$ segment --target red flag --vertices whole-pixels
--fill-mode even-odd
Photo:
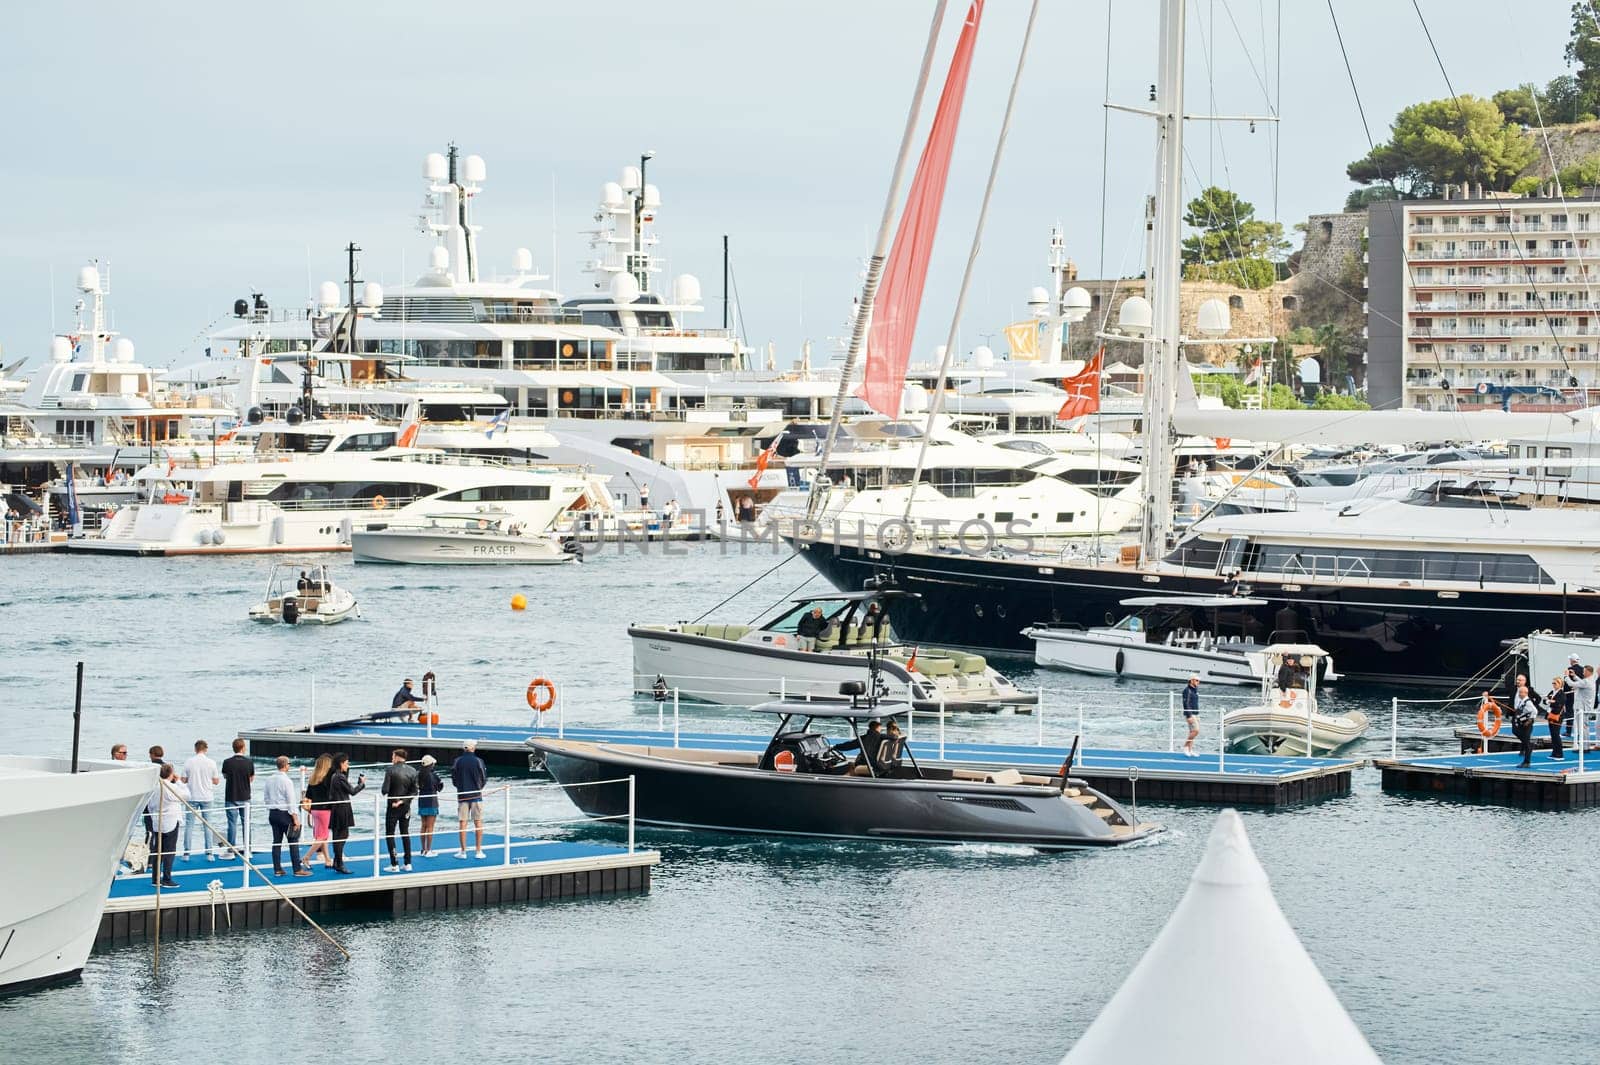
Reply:
[[[403,448],[413,447],[421,425],[416,421],[410,421],[399,435],[395,446]]]
[[[757,456],[755,473],[747,482],[752,491],[757,489],[761,477],[765,471],[771,459],[775,454],[779,443],[782,438],[782,433],[772,439],[772,443]]]
[[[906,664],[906,670],[909,672],[917,672],[915,663],[918,647],[914,645]]]
[[[868,354],[861,397],[873,409],[893,419],[900,416],[903,385],[945,189],[947,175],[984,0],[973,0],[953,54],[950,70],[907,199],[877,294],[868,336]]]
[[[1077,375],[1062,380],[1061,385],[1068,397],[1056,415],[1058,421],[1066,421],[1096,412],[1100,409],[1100,383],[1104,350],[1103,346]]]

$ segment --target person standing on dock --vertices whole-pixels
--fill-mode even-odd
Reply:
[[[404,871],[412,872],[412,846],[409,830],[412,800],[419,792],[417,771],[407,764],[407,753],[403,748],[392,751],[392,759],[381,786],[381,793],[387,797],[384,833],[390,860],[388,872],[402,871],[396,855],[395,832],[397,828],[403,840]]]
[[[147,847],[151,855],[155,855],[158,849],[159,837],[155,829],[153,815],[147,808],[143,815]],[[149,760],[158,766],[164,764],[164,748],[159,745],[152,745],[148,750]]]
[[[1520,683],[1513,701],[1512,728],[1520,743],[1522,760],[1519,767],[1530,767],[1533,747],[1532,734],[1539,706],[1538,698],[1525,682]]]
[[[464,860],[467,856],[467,825],[470,818],[475,828],[475,858],[482,859],[486,857],[482,847],[483,830],[482,791],[487,779],[485,762],[475,754],[476,740],[466,740],[463,744],[463,751],[452,764],[452,782],[457,792],[460,848],[456,857]]]
[[[329,850],[331,835],[330,779],[333,770],[332,755],[323,752],[316,759],[305,787],[302,808],[309,818],[313,829],[313,845],[305,856],[304,867],[309,871],[313,860],[320,852],[325,868],[332,868],[333,863]]]
[[[431,755],[424,755],[417,773],[418,791],[418,813],[420,821],[420,856],[425,857],[431,854],[434,829],[439,811],[439,794],[442,790],[443,783],[436,770],[436,759]]]
[[[191,855],[198,853],[193,846],[194,830],[199,829],[201,849],[205,850],[208,860],[216,861],[217,837],[206,823],[208,812],[214,824],[215,810],[215,787],[222,782],[217,765],[208,755],[208,742],[202,739],[194,742],[194,755],[185,762],[181,779],[188,790],[191,804],[186,811],[182,836],[182,853],[185,860]]]
[[[248,852],[249,819],[248,812],[251,799],[251,782],[254,776],[254,764],[246,753],[246,740],[237,737],[232,743],[233,755],[224,761],[221,767],[221,773],[225,783],[224,799],[227,822],[227,841],[229,846],[236,853]]]
[[[287,875],[281,863],[281,845],[287,839],[293,875],[298,877],[311,876],[311,872],[302,865],[299,851],[300,823],[295,785],[289,773],[290,758],[279,755],[276,760],[277,771],[269,775],[263,786],[263,799],[268,811],[268,819],[273,835],[271,851],[275,876]]]
[[[1564,760],[1562,737],[1563,722],[1570,716],[1573,692],[1568,686],[1566,676],[1558,676],[1552,680],[1552,688],[1547,700],[1545,714],[1550,736],[1552,760]]]
[[[1191,674],[1182,692],[1182,713],[1188,732],[1182,749],[1185,755],[1191,757],[1195,756],[1194,744],[1199,735],[1200,696],[1199,692],[1200,678],[1198,674]]]
[[[159,782],[147,802],[146,811],[152,822],[157,843],[151,850],[150,870],[152,882],[166,888],[175,888],[179,886],[172,876],[178,841],[179,826],[183,819],[187,790],[177,778],[177,773],[169,763],[162,763]]]
[[[364,775],[360,775],[356,784],[352,786],[349,780],[349,756],[341,752],[332,756],[333,770],[329,777],[330,823],[335,873],[352,876],[353,871],[347,868],[344,861],[345,842],[355,821],[351,799],[365,788]]]

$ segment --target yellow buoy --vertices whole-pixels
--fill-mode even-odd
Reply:
[[[518,611],[525,610],[527,605],[527,601],[524,595],[520,593],[515,593],[511,599],[511,609]]]

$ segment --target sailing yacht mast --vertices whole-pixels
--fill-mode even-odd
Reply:
[[[1172,487],[1175,475],[1171,428],[1178,374],[1184,371],[1180,336],[1181,232],[1182,196],[1185,0],[1163,0],[1159,36],[1160,61],[1155,105],[1158,134],[1158,179],[1148,287],[1151,303],[1151,336],[1146,345],[1143,426],[1145,513],[1141,556],[1146,565],[1165,557],[1172,525]]]

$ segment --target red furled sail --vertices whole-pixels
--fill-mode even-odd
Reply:
[[[1057,415],[1057,421],[1067,421],[1097,412],[1100,408],[1100,385],[1104,350],[1103,346],[1077,375],[1062,379],[1061,385],[1068,395]]]
[[[887,261],[872,315],[868,340],[868,353],[861,396],[872,409],[894,419],[900,415],[904,380],[922,297],[984,0],[973,0],[952,57],[950,69]]]

